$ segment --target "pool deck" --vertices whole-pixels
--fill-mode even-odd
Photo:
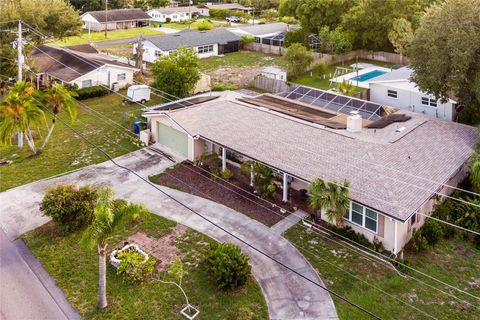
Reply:
[[[369,81],[376,78],[374,77],[365,81],[359,81],[353,80],[351,79],[376,70],[385,72],[389,72],[393,71],[389,68],[382,67],[376,66],[369,66],[371,67],[364,68],[357,71],[348,73],[334,78],[331,80],[334,82],[341,83],[344,81],[346,81],[350,83],[359,87],[365,88],[369,88]]]

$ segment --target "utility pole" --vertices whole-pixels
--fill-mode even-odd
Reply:
[[[108,17],[107,13],[108,9],[108,0],[105,0],[105,38],[107,38],[108,21]]]
[[[22,25],[21,20],[18,20],[18,25],[17,46],[17,54],[18,52],[17,61],[18,70],[17,77],[17,81],[19,82],[23,80],[22,74],[23,58],[23,48],[22,29]],[[23,133],[19,129],[17,137],[17,144],[18,148],[23,148]]]

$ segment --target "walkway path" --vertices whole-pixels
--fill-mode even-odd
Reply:
[[[276,233],[276,234],[280,235],[284,232],[289,229],[302,220],[302,218],[306,217],[308,214],[301,210],[296,210],[293,215],[291,214],[271,227],[272,232]]]
[[[6,230],[10,237],[14,237],[45,222],[38,210],[38,204],[44,191],[56,184],[77,182],[84,183],[108,184],[112,187],[118,197],[145,204],[150,211],[178,222],[203,233],[219,241],[237,243],[250,257],[254,276],[260,284],[266,299],[271,319],[338,319],[331,296],[322,289],[305,280],[243,244],[188,210],[184,208],[125,170],[116,167],[109,161],[62,177],[30,184],[1,193],[0,198],[3,213],[0,217],[0,223]],[[312,280],[323,285],[315,270],[295,248],[287,240],[271,231],[268,227],[229,208],[202,198],[167,188],[161,187],[167,193],[188,205],[232,233],[245,240]],[[146,177],[151,174],[160,172],[173,163],[157,154],[144,149],[119,157],[119,162]]]

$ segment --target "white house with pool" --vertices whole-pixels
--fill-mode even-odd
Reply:
[[[377,66],[367,63],[358,63],[350,66],[350,68],[337,68],[336,75],[339,74],[330,80],[333,82],[339,83],[346,82],[359,87],[368,89],[370,81],[376,78],[392,71],[392,69],[384,67]]]
[[[415,82],[411,81],[412,71],[409,67],[403,67],[373,78],[368,81],[370,92],[370,100],[382,104],[392,106],[396,108],[422,113],[428,116],[438,118],[449,121],[453,121],[456,117],[457,105],[456,101],[449,99],[444,102],[437,98],[420,90]]]

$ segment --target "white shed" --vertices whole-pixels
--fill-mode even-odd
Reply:
[[[263,69],[261,75],[268,78],[282,81],[286,81],[287,79],[287,72],[282,70],[282,69],[274,67],[267,67]]]

